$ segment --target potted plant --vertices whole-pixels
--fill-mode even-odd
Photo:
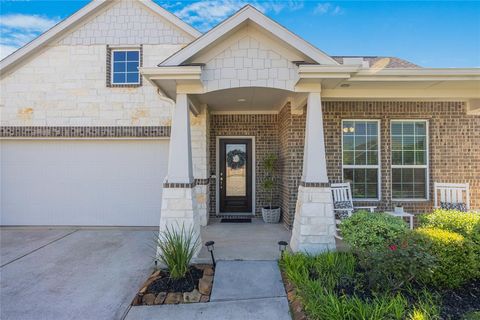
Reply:
[[[278,159],[275,154],[269,154],[264,160],[263,165],[265,169],[267,174],[262,184],[263,189],[267,192],[268,198],[268,205],[263,207],[262,208],[262,214],[263,220],[267,223],[278,223],[280,219],[280,212],[281,210],[279,206],[274,206],[272,205],[277,175],[277,167]]]

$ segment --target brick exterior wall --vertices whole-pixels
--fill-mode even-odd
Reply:
[[[381,187],[382,199],[378,202],[359,202],[358,205],[377,205],[380,210],[391,209],[396,205],[402,205],[407,211],[418,213],[430,211],[433,205],[433,182],[470,183],[471,208],[480,208],[480,116],[467,115],[465,103],[459,102],[352,102],[324,102],[324,121],[328,175],[331,182],[341,181],[342,177],[341,166],[341,119],[377,119],[381,121],[380,127],[381,163]],[[390,121],[396,119],[423,119],[429,122],[429,165],[430,201],[406,202],[391,201],[391,176]]]
[[[278,118],[276,114],[270,114],[216,115],[210,115],[210,169],[212,174],[216,174],[217,144],[217,136],[255,136],[255,184],[256,186],[255,191],[256,195],[255,199],[256,215],[261,217],[261,207],[267,204],[267,194],[261,189],[261,184],[266,174],[262,161],[268,154],[273,153],[278,155]],[[216,215],[216,182],[212,181],[210,185],[210,216]],[[280,196],[278,190],[274,190],[274,203],[280,203]]]
[[[281,110],[278,117],[279,154],[280,176],[280,181],[279,185],[281,197],[282,219],[285,226],[290,229],[292,228],[295,211],[298,189],[302,173],[304,139],[305,129],[306,113],[292,114],[290,103],[287,103]]]
[[[402,205],[406,211],[417,213],[429,212],[433,207],[433,182],[470,183],[470,204],[472,209],[480,209],[480,116],[467,115],[465,103],[459,102],[425,102],[351,101],[347,102],[327,101],[323,103],[323,110],[328,177],[330,182],[341,182],[342,176],[341,119],[380,119],[381,169],[381,200],[374,202],[356,202],[356,205],[375,205],[381,210],[391,209],[396,205]],[[429,124],[429,201],[407,202],[391,201],[390,119],[426,119]],[[290,106],[286,105],[279,114],[279,153],[282,160],[281,202],[285,226],[291,227],[295,212],[296,195],[301,174],[303,158],[303,141],[305,126],[305,116],[291,115]]]

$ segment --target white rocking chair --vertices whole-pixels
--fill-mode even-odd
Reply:
[[[365,209],[373,213],[377,206],[354,206],[351,192],[350,183],[335,183],[331,184],[332,195],[333,199],[333,204],[335,216],[336,226],[336,238],[341,239],[343,238],[338,234],[339,230],[338,226],[341,222],[342,218],[350,217],[355,210],[361,209]]]
[[[470,208],[469,183],[462,184],[454,183],[440,183],[434,182],[434,208],[453,209],[464,211],[468,211]]]

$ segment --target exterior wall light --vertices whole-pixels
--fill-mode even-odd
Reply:
[[[210,253],[211,255],[212,262],[214,269],[216,266],[216,262],[214,256],[214,241],[209,241],[205,243],[205,245]]]

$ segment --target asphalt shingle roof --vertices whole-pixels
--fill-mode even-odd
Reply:
[[[342,64],[344,58],[363,58],[363,60],[369,62],[370,68],[377,68],[375,67],[382,68],[420,68],[422,67],[415,64],[405,60],[396,57],[374,56],[332,56],[333,59]]]

